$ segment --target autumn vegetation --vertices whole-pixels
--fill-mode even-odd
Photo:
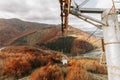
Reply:
[[[94,49],[98,45],[94,44],[95,43],[97,39],[93,36],[92,36],[85,32],[73,27],[69,26],[69,28],[65,36],[62,36],[61,31],[60,25],[54,25],[42,24],[30,22],[23,21],[16,19],[0,19],[0,48],[1,48],[5,46],[8,46],[4,48],[6,49],[0,50],[0,80],[13,80],[15,79],[10,79],[14,77],[17,78],[14,80],[19,80],[18,79],[26,76],[30,76],[30,80],[93,80],[93,75],[92,77],[91,73],[103,74],[107,74],[107,70],[106,66],[102,65],[101,66],[97,60],[81,59],[72,59],[68,57],[68,64],[64,65],[62,65],[61,60],[63,56],[57,51],[61,51],[65,53],[65,56],[67,52],[68,54],[66,55],[73,55],[82,54],[86,52]],[[7,79],[1,78],[1,76],[8,76]],[[46,51],[50,51],[51,52],[46,53]],[[11,45],[17,45],[15,46],[9,46]],[[50,50],[54,50],[56,52],[54,52]],[[30,46],[34,46],[35,47],[30,47]],[[22,45],[24,46],[19,46]]]
[[[32,73],[31,78],[31,80],[63,80],[63,74],[61,68],[57,65],[49,65],[42,67],[38,70],[36,70],[36,71]]]
[[[96,37],[92,36],[89,34],[79,29],[75,28],[71,26],[69,26],[69,28],[64,36],[62,36],[61,30],[61,26],[59,25],[53,25],[40,23],[28,22],[17,19],[0,19],[0,47],[2,47],[12,45],[25,45],[29,46],[30,45],[34,46],[43,47],[48,49],[57,51],[61,51],[65,53],[69,53],[73,55],[77,55],[77,53],[82,54],[91,50],[92,50],[97,46],[92,44],[97,40]],[[43,44],[45,45],[42,45]]]
[[[39,68],[39,69],[34,71],[31,75],[30,79],[33,80],[93,80],[93,75],[92,77],[91,73],[103,74],[107,74],[107,70],[106,66],[100,65],[98,61],[94,60],[91,60],[84,59],[80,60],[70,60],[68,64],[66,65],[58,65],[60,64],[50,65],[50,64]]]
[[[103,74],[107,74],[107,70],[106,66],[102,65],[101,66],[97,60],[81,59],[69,59],[68,64],[64,65],[63,66],[61,62],[62,56],[63,55],[52,53],[48,53],[50,54],[41,51],[35,48],[25,47],[17,47],[13,49],[13,47],[11,48],[7,48],[1,52],[0,53],[0,59],[4,59],[5,61],[3,66],[2,64],[2,67],[0,71],[2,72],[2,75],[15,76],[13,77],[20,78],[31,74],[30,79],[31,80],[93,80],[93,75],[92,77],[91,73]]]
[[[20,60],[22,61],[15,59],[11,59],[9,62],[8,60],[6,64],[3,68],[3,74],[12,75],[16,76],[17,77],[24,76],[29,73],[30,73],[30,72],[32,68],[29,62],[25,61]]]
[[[49,54],[46,54],[38,50],[31,49],[26,47],[20,47],[24,50],[14,49],[16,50],[7,49],[8,52],[7,53],[3,51],[3,53],[0,53],[0,58],[3,59],[5,60],[3,61],[5,61],[3,66],[2,67],[2,71],[4,75],[12,75],[18,77],[25,76],[31,73],[31,71],[38,67],[47,65],[49,63],[61,62],[59,61],[60,59],[60,55],[52,54],[53,53]]]
[[[70,67],[68,70],[65,80],[92,80],[92,76],[85,70],[80,67]]]
[[[75,67],[77,66],[82,68],[88,71],[88,72],[97,73],[103,74],[107,74],[107,67],[104,65],[102,65],[98,62],[100,61],[95,60],[83,59],[79,60],[70,60],[68,64],[69,65]]]

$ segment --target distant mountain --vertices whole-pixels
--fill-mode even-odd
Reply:
[[[54,25],[42,24],[44,23],[39,24],[41,23],[28,22],[17,19],[0,19],[0,46],[5,46],[9,45],[13,42],[15,41],[13,40],[17,40],[16,39],[21,37],[35,32],[36,31],[41,30],[52,26]]]
[[[46,49],[50,49],[58,51],[62,51],[66,53],[75,53],[73,54],[80,53],[84,53],[93,49],[95,49],[93,48],[99,45],[94,44],[96,45],[92,44],[97,41],[97,40],[98,39],[93,36],[89,35],[89,34],[78,29],[74,28],[70,26],[66,33],[62,36],[60,25],[52,25],[40,23],[28,22],[17,19],[0,19],[0,47],[14,45],[23,45],[36,46],[40,48]]]

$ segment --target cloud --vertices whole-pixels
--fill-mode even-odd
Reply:
[[[112,5],[112,0],[106,0],[102,1],[104,0],[99,0],[98,5],[97,3],[96,7],[101,8],[111,8],[113,4]]]
[[[58,5],[59,7],[58,1],[54,0],[50,1],[52,0],[0,0],[0,14],[3,14],[1,15],[0,16],[1,17],[6,17],[10,18],[14,17],[18,17],[26,19],[42,19],[57,18],[55,17],[59,16],[59,9]],[[58,4],[55,4],[56,3]]]
[[[14,13],[25,12],[28,10],[29,10],[29,6],[25,4],[27,3],[22,0],[3,0],[5,1],[0,1],[0,9],[1,11]]]
[[[0,17],[3,18],[18,18],[31,21],[36,21],[45,20],[60,19],[60,9],[58,0],[0,0]],[[88,8],[98,7],[102,8],[111,7],[111,0],[103,0],[105,1],[101,0],[91,0],[83,7],[90,7]],[[77,0],[78,2],[82,0]]]

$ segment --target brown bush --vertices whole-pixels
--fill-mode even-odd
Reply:
[[[31,65],[32,68],[35,69],[37,67],[43,66],[47,64],[48,62],[48,58],[46,56],[48,55],[45,55],[42,53],[37,54],[39,53],[30,53],[26,52],[28,53],[22,54],[22,57],[21,55],[20,59],[28,61]]]
[[[67,63],[71,66],[75,66],[73,67],[77,66],[83,68],[88,71],[91,72],[105,74],[107,74],[107,67],[104,65],[98,64],[100,63],[96,60],[91,60],[84,59],[80,60],[72,60],[68,62],[70,63]]]
[[[36,68],[42,66],[46,65],[48,62],[48,61],[47,57],[41,54],[28,53],[22,54],[24,53],[19,53],[15,54],[6,54],[6,58],[5,56],[6,60],[5,65],[4,64],[2,70],[4,74],[10,75],[21,76],[29,74],[28,72],[31,71],[31,70]]]
[[[65,80],[92,80],[92,78],[88,72],[83,69],[79,67],[70,67],[69,69]]]
[[[82,40],[84,38],[78,39],[80,38],[77,38],[73,41],[72,46],[71,52],[73,55],[77,55],[77,53],[84,54],[86,52],[90,51],[94,49],[94,46],[90,43],[88,42],[90,41]]]
[[[28,72],[37,68],[38,67],[47,65],[48,63],[52,64],[51,63],[53,64],[59,62],[60,62],[60,55],[52,54],[46,54],[37,50],[37,51],[33,49],[25,48],[23,50],[19,50],[19,49],[12,51],[10,51],[13,49],[9,49],[11,50],[8,52],[5,52],[0,54],[0,59],[3,59],[1,60],[2,62],[4,58],[4,65],[2,65],[2,70],[4,74],[9,75],[14,75],[19,77],[20,76],[29,75],[29,74]],[[1,63],[0,65],[1,67]]]
[[[49,65],[47,66],[41,67],[40,69],[36,71],[31,74],[31,80],[63,80],[63,78],[62,71],[58,65],[55,65],[51,66],[53,65]]]
[[[25,61],[20,60],[22,61],[16,59],[12,59],[8,61],[3,68],[3,74],[12,75],[17,76],[18,77],[23,76],[27,74],[31,71],[31,64],[30,66],[29,62]]]

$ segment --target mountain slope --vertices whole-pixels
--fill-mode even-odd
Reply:
[[[44,24],[22,21],[18,19],[0,19],[0,47],[14,45],[23,45],[36,46],[45,49],[50,49],[58,51],[62,51],[66,53],[73,53],[75,54],[80,53],[84,53],[93,49],[95,48],[93,47],[98,45],[93,45],[94,42],[97,41],[97,38],[94,37],[83,31],[82,31],[79,29],[69,26],[69,28],[65,34],[66,35],[62,36],[60,25],[52,25]]]
[[[93,49],[95,49],[93,48],[98,46],[93,44],[93,43],[98,40],[96,38],[92,36],[93,37],[89,37],[92,35],[89,35],[89,34],[78,29],[74,28],[70,26],[68,31],[66,32],[65,36],[62,36],[61,29],[60,31],[60,27],[59,25],[57,26],[55,28],[55,26],[48,29],[40,30],[36,31],[36,32],[29,35],[23,36],[25,37],[19,38],[20,39],[14,41],[12,44],[17,45],[33,45],[31,46],[35,45],[39,46],[41,48],[46,49],[50,49],[58,51],[62,51],[66,53],[72,53],[76,55],[78,53],[84,53]]]
[[[40,23],[42,24],[38,23],[28,22],[17,19],[0,19],[0,46],[5,46],[9,45],[13,42],[15,41],[13,40],[17,40],[16,39],[29,34],[35,32],[33,31],[39,30],[50,27],[53,25],[44,24]]]

